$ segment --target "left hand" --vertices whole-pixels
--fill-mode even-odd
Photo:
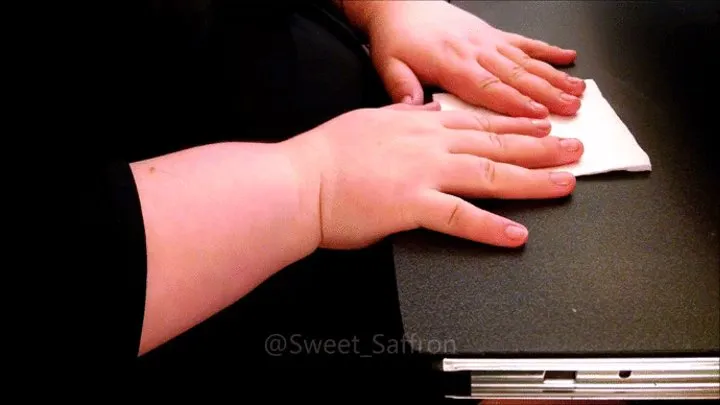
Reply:
[[[481,106],[506,115],[542,118],[551,113],[562,115],[574,115],[580,106],[579,97],[585,89],[585,83],[554,68],[549,64],[564,65],[572,63],[576,57],[576,52],[496,29],[472,14],[443,1],[381,1],[374,11],[372,20],[367,27],[373,61],[395,102],[423,104],[423,90],[421,84],[438,86],[471,104]]]

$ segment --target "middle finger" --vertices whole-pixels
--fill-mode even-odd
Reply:
[[[454,132],[447,139],[449,153],[466,154],[483,157],[498,162],[506,163],[529,168],[543,168],[560,166],[578,161],[582,155],[584,150],[583,144],[578,139],[566,139],[553,136],[548,136],[540,138],[509,134],[504,136],[493,133],[464,130]]]
[[[517,134],[541,137],[547,136],[551,130],[551,124],[548,120],[512,117],[498,115],[486,114],[478,112],[459,110],[453,111],[443,111],[440,118],[444,127],[450,129],[483,131],[501,134]]]

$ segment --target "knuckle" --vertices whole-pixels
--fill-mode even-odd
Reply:
[[[506,146],[504,139],[504,138],[495,133],[488,133],[487,136],[493,146],[494,147],[500,150],[505,150]]]
[[[455,36],[448,35],[444,36],[440,39],[440,45],[444,55],[447,57],[450,57],[454,59],[467,59],[468,55],[467,49],[463,46],[463,42],[458,40]]]
[[[534,64],[535,60],[526,54],[524,52],[520,57],[519,55],[518,65],[524,69],[527,70]]]
[[[461,221],[461,214],[463,209],[461,201],[457,200],[450,211],[447,215],[445,222],[446,226],[451,229],[458,227]]]
[[[478,82],[478,86],[479,86],[481,90],[486,91],[491,88],[494,87],[498,86],[501,82],[497,77],[487,77],[482,79]]]
[[[492,132],[493,131],[492,124],[491,120],[486,116],[482,114],[479,114],[475,113],[477,114],[472,114],[472,115],[476,122],[478,127],[476,128],[479,130]]]
[[[496,163],[488,159],[481,159],[481,171],[486,184],[491,190],[495,187],[496,183]]]
[[[514,82],[516,82],[520,80],[525,76],[526,70],[520,65],[514,65],[509,74],[509,81]]]

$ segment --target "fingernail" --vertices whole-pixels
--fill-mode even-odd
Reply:
[[[560,144],[562,148],[569,152],[575,152],[580,149],[580,143],[578,140],[574,139],[564,139],[560,141]]]
[[[425,108],[429,110],[441,110],[441,106],[439,102],[435,101],[433,101],[425,105]]]
[[[569,76],[568,75],[567,80],[570,84],[577,85],[581,84],[583,82],[582,79],[577,78],[575,77]]]
[[[554,183],[561,186],[565,186],[570,185],[574,177],[572,174],[565,172],[551,172],[549,176],[550,176],[550,180]]]
[[[506,226],[505,232],[507,236],[511,239],[521,240],[527,238],[528,232],[524,227],[517,225],[513,225]]]
[[[572,95],[565,93],[561,93],[560,96],[561,99],[568,102],[574,102],[574,101],[578,100],[578,98]]]
[[[549,129],[551,125],[549,121],[545,120],[543,120],[535,119],[531,121],[532,125],[542,129]]]
[[[544,106],[541,104],[534,101],[529,101],[529,105],[532,110],[539,112],[545,112],[546,110],[545,106]]]

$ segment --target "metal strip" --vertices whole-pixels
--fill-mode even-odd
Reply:
[[[444,372],[471,371],[535,371],[539,370],[546,371],[552,370],[556,371],[571,370],[579,372],[584,371],[592,372],[629,370],[636,371],[645,370],[649,371],[656,370],[663,372],[671,370],[712,370],[717,371],[720,366],[720,357],[700,357],[698,358],[589,358],[579,359],[575,358],[565,359],[444,359],[442,366]]]
[[[639,359],[446,359],[443,363],[443,369],[448,372],[471,372],[470,396],[447,395],[448,398],[463,399],[584,399],[588,400],[609,399],[720,399],[720,358],[645,358]]]

